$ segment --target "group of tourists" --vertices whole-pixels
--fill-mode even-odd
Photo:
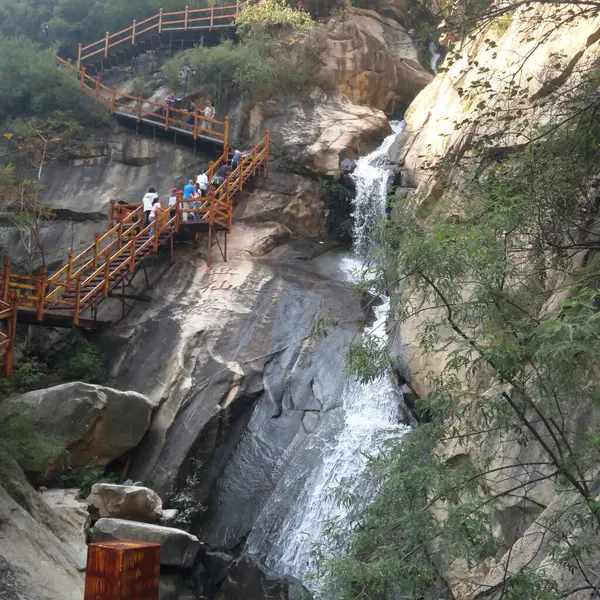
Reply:
[[[176,110],[180,112],[182,121],[191,125],[194,125],[195,116],[198,111],[197,105],[194,101],[190,101],[185,109],[177,109],[177,104],[182,100],[178,99],[172,92],[165,97],[165,103],[171,112]],[[199,126],[212,131],[213,125],[212,120],[215,120],[216,110],[211,101],[207,100],[204,108],[199,114],[207,121],[204,125],[200,121]]]
[[[152,224],[150,236],[154,235],[154,224],[160,216],[168,214],[170,219],[175,217],[177,201],[182,199],[182,221],[201,220],[200,210],[202,203],[212,189],[218,194],[224,193],[222,186],[229,174],[237,169],[241,164],[243,155],[239,150],[235,150],[231,159],[230,164],[226,163],[221,165],[210,180],[206,171],[202,170],[195,180],[190,179],[183,189],[173,188],[168,201],[167,207],[163,208],[158,195],[154,187],[150,187],[142,200],[146,226]],[[121,217],[125,215],[125,210],[121,210]],[[126,205],[121,200],[119,204]]]

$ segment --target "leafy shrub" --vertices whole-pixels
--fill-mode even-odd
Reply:
[[[179,72],[184,61],[188,61],[195,72],[191,79],[191,83],[198,88],[215,92],[215,99],[217,103],[236,97],[244,96],[254,103],[290,93],[300,93],[317,85],[324,84],[318,79],[321,68],[321,47],[310,42],[295,45],[293,51],[287,49],[283,50],[281,44],[274,37],[266,37],[251,39],[236,45],[229,41],[211,48],[201,46],[174,58],[165,65],[165,73],[172,87],[179,86]]]
[[[80,336],[67,352],[60,364],[59,373],[62,379],[66,381],[73,380],[91,383],[100,383],[104,378],[104,359],[97,347],[84,338]]]
[[[39,433],[30,418],[31,407],[22,404],[11,402],[0,407],[0,469],[10,461],[25,462],[32,461],[37,463],[54,459],[63,452],[63,446],[57,439]]]
[[[104,483],[121,484],[121,476],[117,473],[106,473],[102,471],[91,471],[84,473],[75,473],[67,475],[61,477],[61,482],[65,488],[78,488],[79,490],[77,497],[84,500],[90,494],[92,486],[98,483]]]
[[[254,37],[260,37],[265,34],[295,31],[307,33],[312,27],[312,18],[307,12],[292,8],[283,0],[261,0],[257,3],[246,5],[237,20],[239,36],[243,38]]]

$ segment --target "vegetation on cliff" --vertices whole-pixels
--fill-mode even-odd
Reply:
[[[597,86],[598,63],[586,61],[557,97],[545,86],[546,101],[525,112],[520,107],[533,104],[525,86],[513,80],[508,83],[508,95],[519,107],[503,113],[483,102],[478,116],[455,124],[471,133],[467,144],[458,144],[435,169],[435,179],[442,190],[436,202],[413,199],[397,202],[380,233],[379,245],[365,275],[364,287],[397,293],[392,319],[399,325],[418,319],[418,352],[443,358],[443,368],[426,373],[428,394],[417,402],[424,423],[403,438],[390,440],[373,464],[374,482],[379,491],[376,501],[349,523],[330,523],[331,544],[315,549],[320,558],[325,597],[342,599],[441,598],[439,583],[446,577],[459,597],[511,600],[596,597],[600,590],[596,567],[600,550],[600,515],[597,474],[598,463],[600,320],[599,204],[600,126],[596,117],[600,102]],[[348,368],[366,381],[381,375],[392,359],[389,348],[370,338],[354,343],[348,355]],[[475,105],[487,82],[484,76],[468,94]],[[348,546],[339,533],[349,527],[353,533]],[[343,501],[352,506],[360,500],[342,495]]]

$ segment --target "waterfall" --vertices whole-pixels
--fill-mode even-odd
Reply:
[[[353,202],[353,226],[352,233],[354,254],[363,257],[367,255],[373,243],[373,237],[379,221],[385,213],[387,198],[387,189],[391,171],[389,165],[389,150],[397,136],[405,127],[404,121],[392,121],[390,124],[394,133],[388,136],[379,148],[358,160],[352,176],[356,189],[356,195]]]
[[[342,521],[350,515],[348,504],[340,503],[336,493],[341,489],[362,499],[363,504],[374,492],[369,483],[369,456],[377,455],[382,442],[391,435],[398,433],[398,405],[401,395],[385,375],[372,383],[362,384],[354,377],[348,377],[337,405],[324,407],[319,427],[308,438],[292,465],[287,465],[277,487],[247,542],[247,550],[263,558],[268,566],[281,573],[294,576],[310,588],[319,587],[311,577],[315,566],[312,552],[316,546],[328,541],[324,531],[328,520]],[[356,185],[354,204],[353,255],[341,258],[341,268],[349,279],[373,244],[373,235],[379,221],[385,213],[388,181],[391,174],[388,152],[397,135],[404,127],[404,122],[395,122],[391,124],[395,133],[389,136],[377,150],[359,160],[352,176]],[[386,324],[389,306],[387,299],[382,299],[383,303],[375,311],[376,321],[364,332],[386,341]]]
[[[441,55],[440,48],[435,42],[431,41],[429,44],[430,62],[430,66],[433,72],[436,74],[438,73],[438,65]]]

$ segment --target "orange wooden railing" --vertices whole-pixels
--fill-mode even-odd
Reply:
[[[86,46],[79,43],[77,63],[78,67],[93,57],[106,58],[116,48],[125,44],[132,46],[136,44],[143,35],[155,31],[159,34],[168,31],[185,31],[197,29],[214,29],[234,26],[243,4],[237,0],[232,5],[220,6],[214,4],[207,8],[190,9],[187,5],[183,11],[165,12],[161,9],[159,13],[142,21],[133,20],[132,25],[116,33],[107,32],[104,38]]]
[[[13,312],[27,313],[41,323],[46,315],[53,314],[74,325],[79,325],[82,312],[91,308],[94,316],[98,305],[125,276],[135,274],[142,263],[150,254],[158,252],[160,246],[173,241],[173,237],[181,228],[199,223],[206,223],[209,235],[209,267],[212,235],[218,230],[230,231],[232,226],[233,198],[250,177],[260,172],[266,176],[269,156],[270,139],[268,130],[262,139],[216,189],[211,189],[206,198],[178,199],[174,206],[162,209],[155,224],[146,224],[142,205],[111,205],[109,230],[104,235],[96,234],[93,243],[75,256],[70,251],[63,267],[49,277],[45,268],[37,275],[23,275],[12,271],[10,261],[5,261],[0,277],[0,324],[5,321],[9,322],[7,333],[0,332],[0,355],[14,344],[14,326],[10,325]],[[226,152],[212,164],[208,172],[211,177],[228,160]],[[11,303],[15,303],[16,309],[10,313]]]
[[[196,139],[203,137],[222,143],[227,147],[228,131],[228,117],[221,121],[204,117],[200,107],[194,113],[183,109],[175,109],[168,104],[153,101],[143,98],[141,94],[135,96],[117,91],[115,86],[110,88],[102,83],[100,77],[93,77],[87,74],[85,68],[78,69],[70,62],[57,57],[59,65],[75,70],[83,92],[87,93],[93,97],[97,103],[101,103],[109,109],[111,113],[132,119],[139,123],[143,122],[160,127],[167,131],[174,129],[181,133],[189,135]]]
[[[4,375],[8,377],[12,372],[14,348],[16,339],[16,322],[18,310],[18,302],[16,293],[12,293],[9,297],[8,302],[0,301],[0,358],[3,363],[3,369]]]

